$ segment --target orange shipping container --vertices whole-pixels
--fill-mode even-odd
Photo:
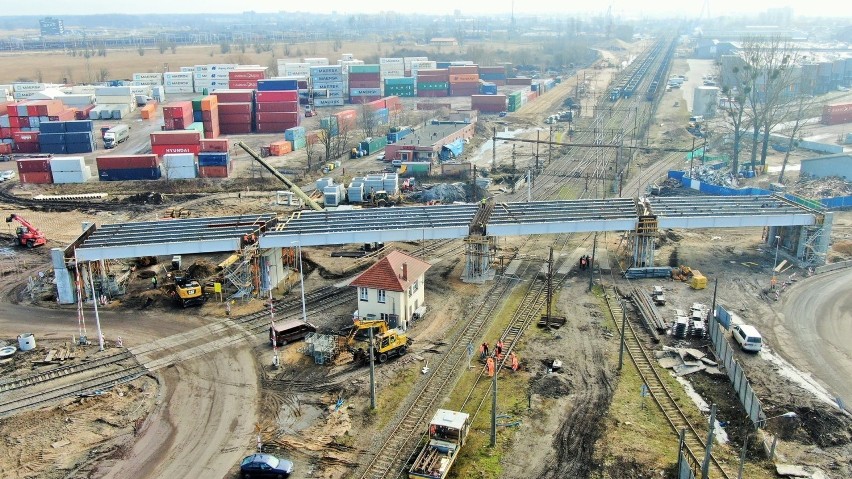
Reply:
[[[479,74],[450,74],[449,77],[449,82],[452,83],[479,82]]]
[[[218,107],[218,101],[217,96],[213,95],[205,96],[201,101],[201,107],[202,111],[209,111],[214,109]]]
[[[148,103],[140,110],[141,118],[144,119],[153,119],[156,115],[157,107],[157,103]]]
[[[284,140],[270,143],[270,155],[275,156],[283,156],[292,151],[291,144],[289,141]]]

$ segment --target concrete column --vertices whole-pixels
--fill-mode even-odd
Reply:
[[[74,284],[72,277],[65,264],[64,250],[61,248],[51,248],[51,257],[56,282],[58,303],[63,304],[74,304],[76,300]]]
[[[268,271],[268,287],[274,290],[277,290],[279,284],[287,278],[287,273],[282,260],[282,248],[262,249],[261,255],[267,266],[266,270]],[[263,270],[260,274],[266,274]]]

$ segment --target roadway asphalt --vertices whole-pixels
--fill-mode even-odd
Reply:
[[[852,384],[849,380],[852,375],[852,268],[811,277],[796,284],[784,295],[777,317],[779,321],[774,321],[772,329],[778,343],[775,349],[798,368],[810,373],[827,387],[830,393],[844,400],[845,404],[852,404]]]

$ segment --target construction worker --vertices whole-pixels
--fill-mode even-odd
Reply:
[[[495,355],[497,359],[501,359],[502,358],[502,354],[504,347],[503,343],[501,339],[498,339],[498,340],[495,346]]]
[[[512,351],[509,356],[511,361],[511,365],[512,371],[517,371],[519,368],[519,363],[516,355],[514,351]]]
[[[158,280],[156,275],[151,278],[151,287],[152,289],[156,289],[158,284]]]
[[[489,356],[486,360],[486,367],[489,378],[494,376],[494,369],[495,365],[493,357]]]
[[[486,358],[489,354],[489,348],[487,342],[483,342],[481,346],[480,347],[480,358],[481,360]]]

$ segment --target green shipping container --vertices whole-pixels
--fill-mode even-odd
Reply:
[[[508,106],[507,111],[510,112],[514,112],[520,107],[516,105],[511,103]]]
[[[422,82],[417,84],[417,90],[446,90],[450,87],[448,82]]]
[[[365,150],[368,154],[372,154],[386,147],[387,145],[387,136],[381,136],[379,137],[373,137],[360,143],[360,149]]]
[[[376,64],[370,64],[366,65],[349,65],[349,73],[380,73],[380,65]]]
[[[306,137],[302,137],[291,141],[290,140],[291,148],[294,151],[300,149],[304,149],[306,146]]]
[[[204,97],[202,96],[203,97],[198,97],[191,100],[192,104],[192,107],[193,111],[202,111],[202,101]]]
[[[385,78],[384,82],[386,86],[409,86],[413,88],[417,80],[413,77],[402,77],[400,78]]]
[[[204,131],[204,124],[201,122],[195,122],[190,124],[187,128],[187,130],[191,130],[196,131],[203,133]]]

